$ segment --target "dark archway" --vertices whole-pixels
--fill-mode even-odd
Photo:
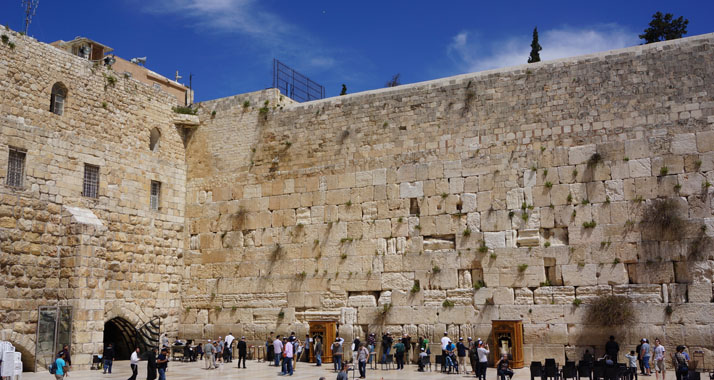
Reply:
[[[103,344],[105,348],[111,342],[114,348],[116,360],[129,360],[132,351],[139,345],[137,329],[128,321],[120,317],[116,317],[106,322],[104,326]]]

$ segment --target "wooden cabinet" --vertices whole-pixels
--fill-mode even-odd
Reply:
[[[332,354],[330,349],[336,338],[336,322],[332,321],[311,321],[309,324],[309,334],[315,343],[317,339],[322,339],[322,363],[332,363]],[[310,348],[310,363],[316,363],[315,356],[314,344]]]
[[[495,364],[500,359],[500,355],[504,353],[508,354],[511,361],[511,368],[524,368],[523,347],[523,326],[521,320],[492,320],[492,345],[491,350]]]

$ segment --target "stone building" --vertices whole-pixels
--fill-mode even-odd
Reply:
[[[522,321],[523,361],[579,356],[586,347],[602,353],[607,336],[615,334],[623,350],[632,350],[641,337],[661,337],[667,346],[685,344],[711,357],[714,311],[712,300],[712,186],[714,176],[714,34],[383,89],[299,104],[272,89],[199,103],[199,116],[173,114],[175,97],[44,44],[8,31],[15,48],[0,44],[0,129],[0,279],[1,331],[34,363],[43,322],[39,307],[71,307],[71,337],[75,362],[84,366],[107,338],[131,341],[153,319],[171,338],[206,339],[232,332],[259,344],[271,332],[304,334],[329,326],[346,339],[388,331],[438,339],[443,335],[493,339],[492,320]],[[606,327],[593,320],[593,304],[607,295],[625,296],[633,308],[632,322]],[[63,112],[55,113],[55,84],[60,84]]]

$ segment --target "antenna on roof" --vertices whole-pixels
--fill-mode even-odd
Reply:
[[[27,36],[28,31],[32,18],[35,14],[40,0],[22,0],[22,6],[25,10],[26,15],[25,20],[25,28],[24,32]]]

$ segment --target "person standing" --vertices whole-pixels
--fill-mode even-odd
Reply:
[[[318,335],[315,339],[315,344],[314,353],[316,362],[316,366],[318,366],[318,367],[322,365],[322,356],[323,350],[322,337]]]
[[[244,370],[246,368],[247,346],[244,335],[242,336],[240,341],[239,341],[237,345],[238,355],[238,368],[240,368],[241,361],[243,362],[243,366]]]
[[[268,336],[265,343],[266,351],[266,360],[271,364],[274,360],[274,350],[271,339],[272,339],[273,334],[272,330]]]
[[[113,343],[109,343],[107,347],[105,349],[103,354],[104,368],[104,374],[108,373],[111,374],[112,372],[112,366],[114,358],[114,350],[112,344]]]
[[[167,371],[168,359],[168,352],[167,348],[162,348],[160,353],[157,358],[156,362],[156,366],[158,371],[159,380],[166,380],[165,375],[166,369]]]
[[[230,333],[225,337],[225,341],[226,351],[224,355],[226,358],[227,362],[232,362],[233,358],[233,353],[232,344],[235,339],[235,338],[232,334],[232,332],[228,332]]]
[[[283,337],[282,342],[282,352],[281,357],[282,361],[281,366],[281,374],[284,375],[287,373],[287,364],[286,357],[289,345],[291,349],[293,344],[289,341],[288,337]]]
[[[644,339],[641,339],[635,349],[636,356],[637,358],[637,362],[639,366],[640,371],[642,375],[645,375],[642,357],[641,354],[641,350]]]
[[[442,357],[444,361],[446,360],[447,352],[447,347],[451,341],[451,340],[448,336],[448,332],[444,332],[444,336],[441,339]]]
[[[66,364],[69,367],[73,366],[72,365],[70,353],[69,346],[65,344],[63,347],[62,352],[63,352],[65,356],[64,356]]]
[[[216,362],[223,362],[222,355],[223,357],[224,343],[223,339],[220,335],[216,343],[216,351],[215,358]]]
[[[370,333],[368,336],[367,341],[367,347],[370,354],[368,359],[368,363],[371,363],[372,358],[372,354],[375,350],[376,344],[376,338],[374,333]]]
[[[285,358],[284,356],[286,372],[285,374],[287,374],[291,376],[293,375],[293,366],[292,362],[294,357],[294,345],[292,344],[286,344],[285,347]]]
[[[619,344],[615,341],[615,337],[614,336],[610,336],[608,341],[605,346],[605,350],[606,354],[607,355],[614,361],[616,362],[618,358],[619,348]]]
[[[305,339],[304,346],[303,361],[309,363],[310,361],[310,355],[311,345],[313,342],[312,338],[310,338],[309,334],[306,334]]]
[[[411,345],[411,338],[408,333],[405,333],[402,338],[402,343],[403,343],[405,347],[404,362],[409,363],[410,361],[410,353],[412,348]]]
[[[486,380],[486,374],[488,366],[488,356],[490,352],[488,344],[481,341],[477,350],[479,362],[478,370],[479,374],[478,376],[483,380]]]
[[[684,351],[686,347],[682,345],[676,347],[676,352],[674,356],[674,362],[677,380],[688,380],[688,360],[689,362],[688,355]]]
[[[364,344],[360,344],[360,346],[358,349],[357,359],[359,368],[360,378],[366,378],[366,371],[367,361],[370,355],[368,350]]]
[[[343,348],[339,341],[339,340],[336,339],[334,343],[333,343],[331,347],[331,351],[333,356],[333,360],[334,368],[336,372],[340,371],[342,368],[342,366]]]
[[[631,351],[629,354],[625,354],[625,356],[628,361],[627,365],[627,369],[629,374],[629,380],[633,380],[637,379],[637,356],[635,353],[635,351]]]
[[[381,345],[382,343],[382,350],[383,350],[381,363],[386,363],[387,357],[390,353],[390,352],[392,345],[393,340],[390,334],[388,332],[383,335]]]
[[[662,380],[665,380],[666,371],[665,358],[665,348],[661,344],[659,338],[655,338],[655,346],[653,352],[654,352],[655,370],[656,379],[658,379],[660,372],[662,375]]]
[[[355,339],[353,340],[352,347],[352,358],[351,360],[354,365],[357,361],[357,357],[359,348],[360,348],[361,342],[358,336],[355,336]]]
[[[479,367],[478,348],[477,344],[473,341],[471,337],[469,337],[468,340],[469,352],[469,356],[472,369],[474,376],[478,377],[480,376],[479,371]]]
[[[458,363],[460,368],[462,372],[466,372],[465,365],[465,358],[467,354],[467,348],[465,344],[463,342],[463,337],[460,337],[458,342],[456,346]]]
[[[211,340],[209,339],[205,345],[204,347],[205,357],[206,369],[211,369],[216,368],[215,356],[216,350]]]
[[[132,353],[130,357],[130,365],[132,372],[132,376],[127,380],[136,380],[138,373],[139,355],[140,349],[137,347]]]
[[[641,354],[645,371],[645,376],[650,376],[651,374],[650,363],[650,346],[647,339],[643,339],[643,343],[641,349]]]
[[[280,335],[277,335],[275,340],[273,342],[274,361],[276,367],[280,366],[281,357],[282,353],[283,345],[281,340],[280,339]]]
[[[156,357],[157,349],[158,348],[154,347],[147,354],[147,380],[154,380],[157,378]]]
[[[65,360],[66,359],[65,354],[63,350],[58,353],[58,356],[55,361],[56,370],[54,374],[56,380],[61,380],[68,375],[69,370],[69,366],[67,364]]]
[[[401,340],[398,340],[396,344],[394,345],[395,353],[395,357],[397,365],[397,370],[402,370],[404,367],[404,357],[405,347]]]

